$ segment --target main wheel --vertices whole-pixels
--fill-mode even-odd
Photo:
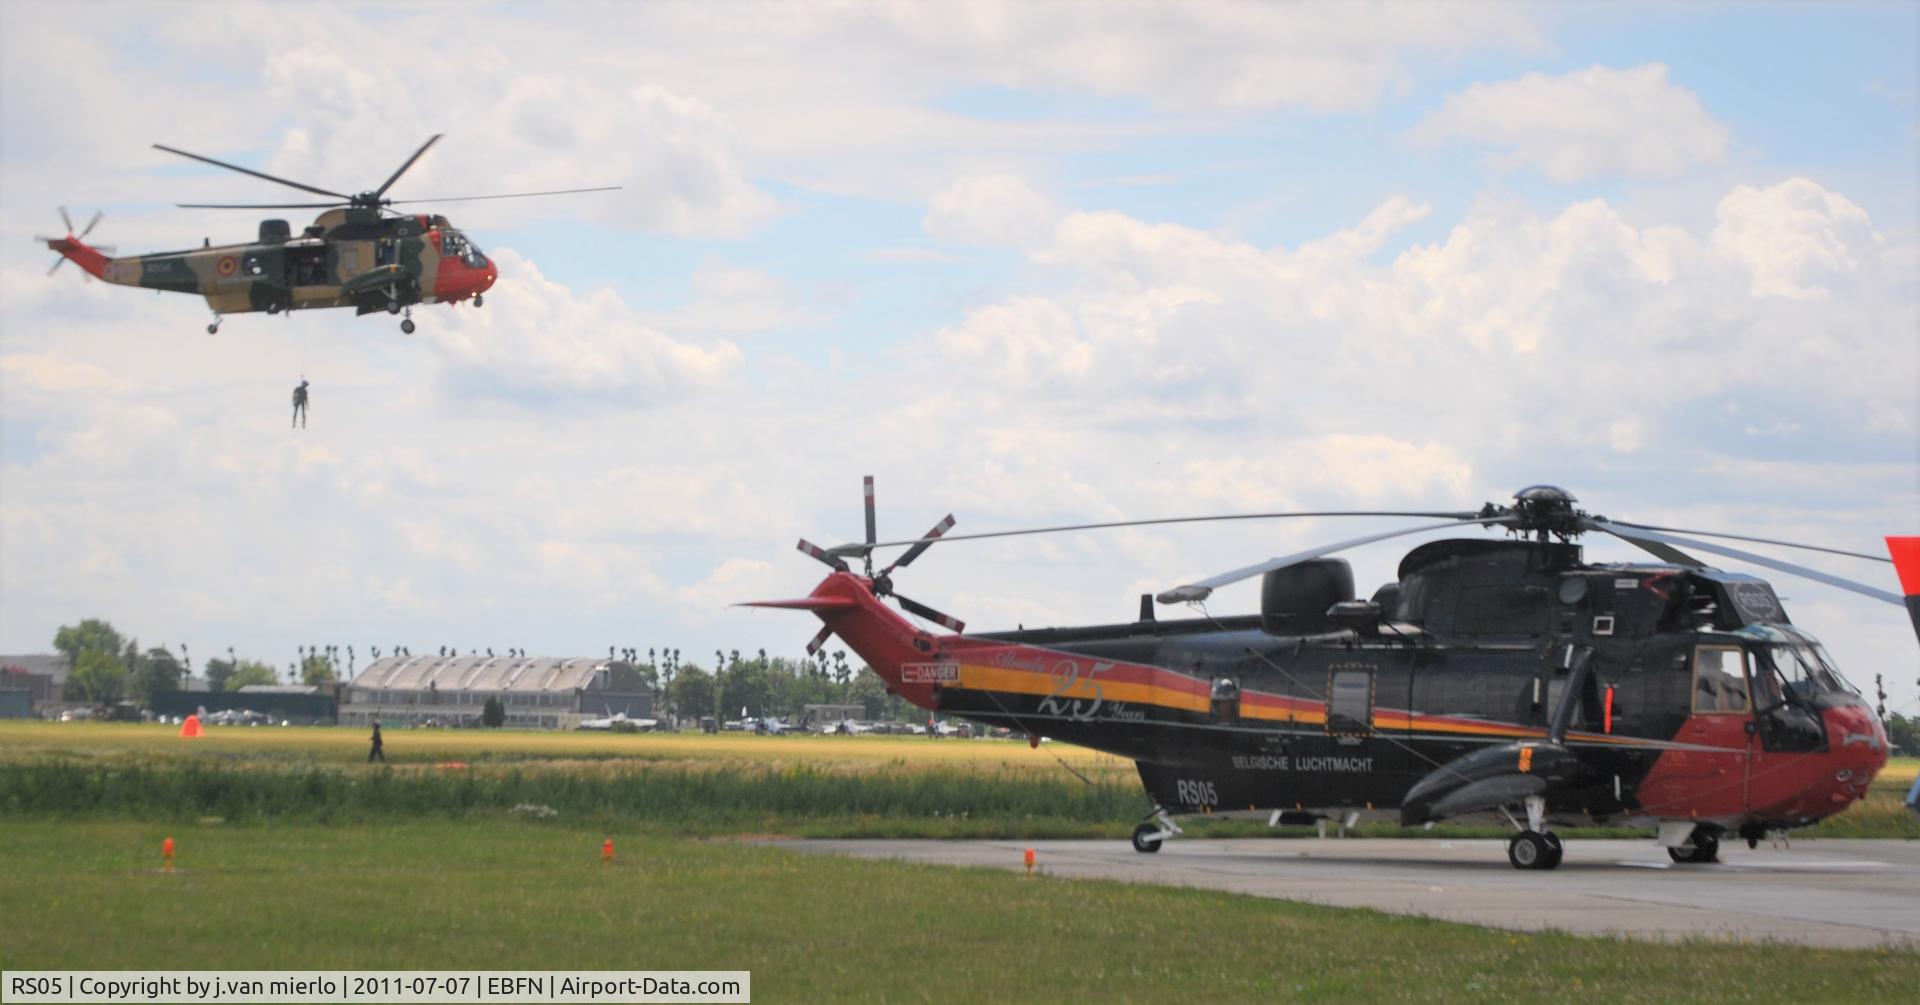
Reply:
[[[409,319],[402,321],[400,327],[404,334],[413,334],[417,326]]]
[[[219,327],[217,323],[207,325],[207,331],[209,335],[217,334],[218,328]]]
[[[1134,829],[1131,839],[1134,849],[1141,853],[1154,853],[1159,850],[1163,842],[1163,838],[1158,836],[1159,828],[1150,823],[1142,823]]]
[[[484,299],[482,295],[476,294],[473,300],[473,306],[477,308],[483,306]]]
[[[401,312],[402,306],[397,300],[389,300],[387,307],[389,315],[397,315]]]
[[[1509,861],[1515,868],[1526,870],[1551,868],[1547,863],[1550,857],[1549,845],[1545,836],[1537,832],[1529,831],[1522,831],[1509,840]]]
[[[1561,863],[1564,852],[1564,846],[1560,838],[1555,834],[1549,832],[1543,835],[1548,851],[1548,856],[1542,868],[1547,869],[1554,869]]]
[[[1691,837],[1688,845],[1668,848],[1667,851],[1674,862],[1684,864],[1703,864],[1716,862],[1719,843],[1717,836],[1703,831],[1695,831]]]

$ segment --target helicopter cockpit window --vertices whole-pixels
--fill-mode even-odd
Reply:
[[[1747,678],[1748,659],[1745,650],[1735,646],[1701,646],[1696,650],[1694,664],[1693,712],[1698,713],[1747,713],[1750,707]]]
[[[460,258],[465,265],[475,268],[483,267],[485,263],[484,257],[476,246],[460,232],[449,230],[442,233],[441,251],[444,256]]]
[[[1762,672],[1756,679],[1756,692],[1765,704],[1773,704],[1783,700],[1801,700],[1823,691],[1841,692],[1845,689],[1813,648],[1794,645],[1775,645],[1765,648],[1761,662],[1769,672]]]

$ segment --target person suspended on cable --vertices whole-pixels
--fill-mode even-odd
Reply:
[[[292,424],[305,429],[308,404],[308,381],[302,376],[300,383],[292,392],[293,418]]]

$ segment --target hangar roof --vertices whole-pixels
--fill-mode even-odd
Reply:
[[[607,660],[592,658],[419,656],[411,657],[384,657],[368,665],[351,682],[352,687],[421,690],[427,689],[520,692],[560,692],[593,688],[595,672],[617,665]]]

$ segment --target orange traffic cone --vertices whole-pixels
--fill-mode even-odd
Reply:
[[[163,859],[163,871],[172,873],[174,865],[175,846],[173,837],[169,836],[164,839],[162,847]]]
[[[1025,878],[1030,879],[1032,878],[1036,855],[1032,848],[1026,848],[1024,855],[1024,861],[1026,874]]]
[[[199,738],[203,732],[201,723],[197,714],[190,714],[183,721],[179,734],[183,738]]]
[[[603,863],[610,864],[614,858],[614,844],[612,839],[609,838],[604,841],[602,848],[602,857]]]

